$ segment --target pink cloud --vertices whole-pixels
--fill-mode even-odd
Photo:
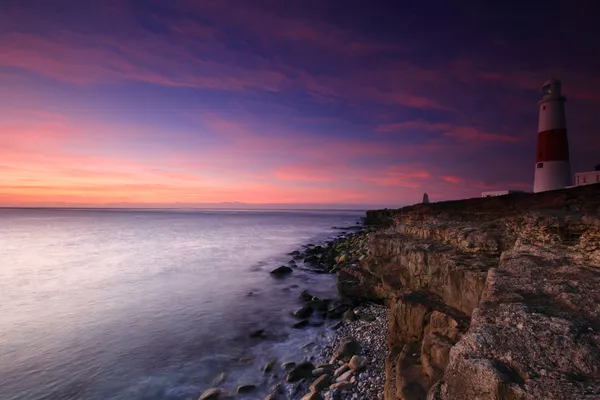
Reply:
[[[375,129],[379,132],[388,133],[414,133],[415,131],[438,132],[444,136],[467,142],[479,143],[484,142],[504,142],[513,143],[518,142],[520,138],[512,136],[487,132],[471,126],[454,125],[447,123],[432,123],[421,120],[409,121],[380,125]]]
[[[453,176],[442,176],[441,178],[445,181],[456,185],[461,184],[463,181],[463,179],[459,177]]]
[[[126,80],[140,81],[163,86],[185,87],[237,91],[249,89],[259,89],[278,92],[287,82],[287,78],[280,72],[266,68],[243,68],[230,63],[225,64],[210,60],[195,57],[183,46],[173,46],[161,38],[146,38],[147,42],[142,41],[134,43],[124,40],[79,35],[72,33],[43,37],[15,33],[0,36],[0,47],[4,48],[0,55],[0,65],[23,69],[75,84],[88,84]]]
[[[368,40],[317,18],[314,12],[310,20],[288,17],[289,11],[286,6],[285,12],[277,12],[277,7],[258,7],[253,3],[234,1],[187,1],[186,6],[186,11],[193,10],[204,15],[210,15],[216,19],[222,20],[246,29],[262,36],[264,40],[270,41],[275,38],[292,42],[300,42],[318,48],[353,56],[365,56],[383,52],[402,52],[408,49],[406,45],[397,41],[373,40]]]
[[[465,58],[454,60],[451,64],[450,69],[452,74],[462,82],[477,85],[483,82],[498,82],[508,86],[526,90],[541,92],[541,86],[549,77],[557,77],[563,81],[563,90],[567,96],[600,104],[600,79],[597,78],[575,73],[569,70],[561,69],[547,70],[534,70],[530,71],[522,69],[516,70],[507,70],[499,71],[492,67],[486,66],[475,65],[474,61]]]
[[[368,175],[363,175],[363,179],[368,182],[372,182],[384,186],[391,186],[411,188],[419,188],[423,185],[423,181],[429,180],[432,176],[430,172],[422,169],[419,169],[418,166],[404,165],[394,165],[374,171]]]

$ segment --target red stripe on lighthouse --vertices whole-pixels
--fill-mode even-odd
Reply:
[[[538,133],[537,152],[536,162],[559,161],[569,161],[569,152],[567,134],[566,129],[555,129],[541,132]]]

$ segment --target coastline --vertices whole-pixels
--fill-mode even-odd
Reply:
[[[383,394],[385,354],[385,334],[387,327],[387,308],[380,304],[364,303],[339,296],[338,290],[326,297],[320,298],[311,294],[309,287],[299,288],[301,292],[298,301],[298,309],[292,313],[296,322],[291,327],[295,329],[322,329],[319,335],[323,340],[319,343],[307,342],[301,347],[309,350],[302,359],[290,360],[271,360],[261,367],[263,378],[259,385],[250,384],[238,386],[234,393],[223,389],[218,385],[225,379],[225,373],[216,376],[212,387],[205,390],[200,397],[201,400],[234,398],[258,399],[253,392],[259,387],[267,386],[269,393],[264,400],[335,399],[345,399],[382,398]],[[308,243],[287,254],[290,259],[287,264],[273,269],[269,273],[276,281],[283,281],[297,270],[315,274],[332,274],[337,281],[337,274],[344,265],[354,266],[367,257],[367,233],[371,228],[364,226],[364,218],[354,226],[332,227],[340,233],[321,242]],[[359,342],[360,350],[356,355],[364,358],[364,365],[356,371],[350,371],[342,377],[333,377],[334,370],[349,370],[349,360],[333,360],[332,355],[344,338],[351,338]],[[259,339],[268,337],[268,331],[259,329],[248,333],[251,338]],[[318,382],[318,390],[314,390],[314,382]],[[331,379],[324,379],[331,374]]]
[[[328,243],[327,247],[308,246],[302,256],[318,263],[317,272],[336,273],[339,300],[318,299],[305,291],[300,297],[305,306],[325,302],[326,306],[318,315],[325,320],[342,318],[327,335],[327,343],[306,358],[284,366],[284,374],[265,400],[287,399],[298,400],[358,400],[362,399],[445,400],[468,398],[529,400],[533,399],[596,398],[600,393],[597,375],[600,368],[600,323],[598,316],[600,276],[600,185],[551,192],[416,205],[397,210],[368,211],[365,221],[374,227]]]

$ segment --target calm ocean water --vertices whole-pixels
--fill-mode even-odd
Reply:
[[[261,384],[260,367],[270,359],[298,361],[310,353],[303,344],[322,341],[327,327],[294,330],[289,327],[295,320],[288,314],[299,306],[297,294],[306,287],[316,294],[333,297],[335,290],[334,277],[295,270],[291,277],[275,280],[267,272],[291,259],[286,254],[309,242],[318,242],[338,233],[330,227],[354,225],[363,212],[270,212],[238,211],[166,212],[90,210],[18,210],[0,209],[0,400],[67,399],[103,400],[108,399],[196,399],[218,373],[227,372],[224,388],[233,389],[239,384]],[[249,339],[248,332],[265,328],[269,339]],[[267,383],[263,382],[257,393],[240,398],[263,399]],[[241,363],[239,358],[250,358],[251,362]]]

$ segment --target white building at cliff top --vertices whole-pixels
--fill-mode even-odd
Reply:
[[[551,79],[544,83],[542,98],[538,103],[539,107],[539,118],[534,183],[534,193],[560,189],[570,186],[572,182],[565,110],[564,106],[566,99],[561,92],[561,82],[557,79]]]
[[[481,197],[494,197],[518,193],[526,193],[525,191],[519,190],[501,190],[497,191],[491,191],[483,192],[481,193]]]
[[[589,185],[590,184],[600,183],[600,164],[594,171],[575,173],[575,186]]]

